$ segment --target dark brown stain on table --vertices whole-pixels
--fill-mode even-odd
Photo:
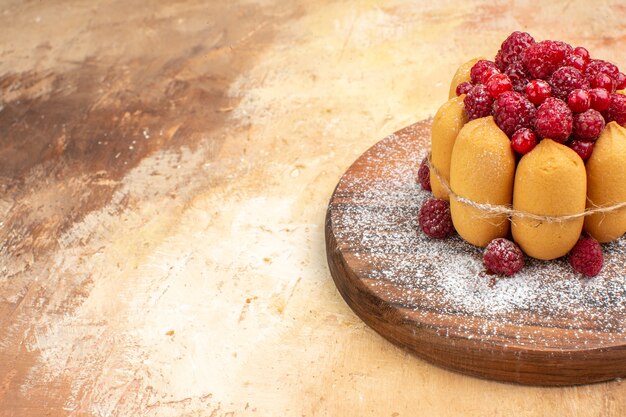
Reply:
[[[27,398],[20,388],[38,354],[20,347],[29,336],[28,324],[40,316],[50,295],[35,279],[45,279],[46,263],[59,245],[58,238],[75,223],[107,204],[125,176],[145,158],[158,151],[207,146],[216,153],[223,140],[223,129],[240,98],[228,94],[231,84],[254,64],[260,52],[271,44],[276,28],[299,13],[296,5],[276,10],[235,2],[190,2],[179,4],[169,18],[141,17],[141,27],[131,27],[122,10],[115,12],[115,1],[108,5],[112,14],[98,28],[101,38],[122,31],[131,39],[148,28],[157,40],[153,48],[128,56],[112,48],[101,54],[88,54],[78,62],[59,62],[58,68],[40,68],[35,62],[29,71],[0,73],[0,240],[0,269],[6,276],[0,285],[0,357],[0,410],[20,410],[20,415],[69,414],[66,405],[69,382],[61,379],[46,387],[30,387]],[[194,30],[184,30],[171,37],[172,23],[181,16],[190,19],[195,15]],[[44,39],[33,54],[55,52],[50,43]],[[0,59],[10,58],[13,49],[0,47]],[[74,41],[85,34],[81,31],[75,34]],[[38,264],[37,270],[30,271],[34,262]],[[68,382],[64,389],[56,385]],[[27,315],[29,321],[19,320]]]

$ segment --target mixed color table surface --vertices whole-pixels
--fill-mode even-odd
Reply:
[[[626,7],[620,2],[559,1],[537,6],[537,2],[452,1],[261,1],[237,0],[161,2],[15,1],[0,1],[0,378],[0,416],[412,416],[544,416],[626,416],[626,385],[620,381],[565,388],[525,387],[472,378],[433,366],[386,341],[363,323],[342,300],[328,272],[324,242],[324,219],[329,198],[341,175],[367,148],[396,130],[432,115],[447,98],[449,80],[459,64],[477,55],[492,55],[512,30],[526,30],[539,39],[559,39],[587,47],[595,55],[625,67]]]

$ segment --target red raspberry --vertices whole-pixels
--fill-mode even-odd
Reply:
[[[574,270],[587,276],[588,277],[592,277],[598,274],[602,268],[603,264],[603,256],[602,249],[598,241],[590,237],[582,237],[576,244],[569,254],[569,261]]]
[[[602,73],[597,73],[589,76],[591,87],[596,88],[601,88],[606,90],[610,92],[615,92],[615,81],[608,74]]]
[[[591,100],[589,94],[586,90],[576,89],[569,93],[567,101],[570,108],[573,112],[580,113],[585,111],[589,109],[591,104]]]
[[[454,228],[451,217],[449,204],[446,200],[435,199],[433,198],[426,201],[422,206],[419,212],[418,218],[419,224],[423,232],[430,237],[437,238],[443,238],[448,236],[454,232]]]
[[[576,139],[591,141],[594,141],[598,138],[605,126],[605,121],[601,114],[596,110],[590,109],[582,113],[576,114],[573,117],[573,134]]]
[[[487,81],[486,86],[487,90],[491,96],[495,98],[506,91],[510,91],[512,89],[512,85],[511,81],[507,75],[503,74],[495,74]]]
[[[524,265],[524,255],[518,246],[512,241],[502,238],[496,238],[489,243],[486,248],[483,255],[483,261],[485,266],[489,272],[511,276],[521,269]]]
[[[535,43],[534,38],[529,34],[525,32],[515,31],[505,39],[505,40],[502,44],[500,49],[496,56],[495,62],[498,68],[503,71],[511,64],[521,60],[521,54],[527,47]]]
[[[456,88],[456,95],[459,96],[463,94],[467,94],[473,87],[473,85],[469,82],[465,82],[458,84]]]
[[[563,101],[556,98],[550,97],[537,109],[535,123],[535,130],[541,138],[549,138],[560,143],[564,143],[572,132],[573,118],[572,112],[569,108]]]
[[[585,70],[587,64],[584,58],[580,56],[573,53],[567,57],[564,63],[567,66],[573,67],[582,72]]]
[[[579,155],[584,162],[590,157],[593,152],[594,142],[583,140],[573,139],[575,140],[570,141],[567,145]]]
[[[542,104],[547,98],[551,96],[551,88],[547,81],[536,79],[538,80],[532,80],[527,84],[525,88],[525,92],[528,98],[533,104],[538,105]]]
[[[476,84],[464,99],[464,104],[469,120],[485,117],[490,115],[493,101],[494,100],[487,91],[486,87],[481,84]]]
[[[594,88],[589,91],[589,95],[591,100],[591,108],[602,112],[607,109],[610,103],[610,96],[608,90],[598,88]]]
[[[612,79],[616,79],[619,72],[618,67],[611,63],[603,60],[595,59],[591,59],[588,63],[584,74],[589,78],[594,75],[599,73],[603,73],[609,75]]]
[[[569,93],[576,89],[589,89],[589,83],[581,72],[575,68],[566,66],[560,68],[553,73],[549,81],[552,88],[552,95],[562,100],[567,100]]]
[[[583,47],[577,47],[573,50],[572,54],[582,57],[586,64],[587,63],[588,63],[590,59],[590,55],[587,49]]]
[[[531,130],[527,128],[522,128],[514,133],[511,140],[511,145],[514,151],[521,155],[523,155],[529,152],[537,145],[537,141],[536,134]]]
[[[607,121],[614,121],[623,126],[626,126],[626,95],[615,93],[610,95],[610,103],[607,112]]]
[[[495,70],[499,72],[494,62],[486,60],[478,60],[470,70],[470,75],[472,84],[477,84],[482,82],[481,80],[483,73],[487,71],[491,72]]]
[[[522,93],[524,89],[530,78],[530,75],[527,70],[521,62],[514,62],[505,69],[504,73],[508,76],[512,83],[513,90]]]
[[[626,74],[619,72],[615,79],[616,87],[617,90],[621,90],[626,89]]]
[[[428,159],[426,156],[422,161],[419,168],[418,173],[418,179],[423,189],[427,191],[432,191],[431,187],[430,178],[430,172],[428,163]]]
[[[568,55],[572,53],[572,47],[564,42],[547,40],[531,45],[525,49],[522,55],[522,61],[530,73],[533,78],[546,79],[555,71],[562,66]]]
[[[500,95],[493,104],[493,113],[495,122],[502,131],[510,137],[519,129],[532,126],[532,122],[535,115],[536,110],[534,106],[526,97],[519,93],[512,91],[508,91]]]

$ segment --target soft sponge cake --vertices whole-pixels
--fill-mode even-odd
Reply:
[[[478,203],[486,203],[496,205],[510,205],[512,197],[515,168],[515,157],[506,134],[499,129],[491,116],[470,121],[461,129],[455,142],[451,158],[450,185],[453,193]],[[473,245],[484,247],[492,240],[499,237],[504,237],[508,234],[510,222],[506,214],[489,214],[479,209],[460,202],[453,198],[449,201],[453,224],[461,237]]]
[[[586,197],[586,179],[585,166],[581,158],[571,149],[550,139],[544,139],[531,151],[521,158],[516,171],[513,198],[513,209],[543,216],[562,216],[582,213],[585,209]],[[584,222],[583,217],[563,222],[550,222],[536,220],[513,215],[512,220],[512,233],[515,241],[527,255],[538,259],[547,260],[558,258],[566,254],[578,241]]]
[[[615,122],[611,122],[606,127],[595,144],[593,153],[587,162],[586,167],[587,172],[589,208],[615,205],[626,201],[626,130]],[[608,213],[600,213],[589,216],[585,219],[584,228],[588,233],[600,242],[607,242],[618,238],[626,232],[626,207],[617,211]]]

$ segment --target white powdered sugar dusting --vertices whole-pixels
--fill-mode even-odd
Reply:
[[[355,272],[378,294],[384,293],[385,302],[405,306],[414,316],[428,318],[435,327],[434,318],[464,317],[463,323],[467,323],[468,317],[480,321],[479,333],[486,338],[497,334],[503,327],[512,328],[537,324],[538,330],[532,339],[518,340],[520,345],[541,343],[550,347],[554,342],[550,332],[541,330],[551,326],[563,329],[574,339],[585,334],[584,343],[592,340],[598,345],[626,342],[626,237],[602,246],[606,262],[599,275],[590,279],[575,272],[565,258],[549,261],[541,261],[526,257],[525,267],[512,277],[501,277],[487,274],[482,262],[482,250],[465,242],[458,236],[445,239],[431,239],[419,230],[417,215],[422,202],[431,197],[431,193],[422,190],[416,179],[417,170],[427,151],[426,139],[430,137],[430,124],[423,122],[388,138],[362,157],[357,164],[359,169],[349,171],[339,183],[331,208],[332,227],[341,253],[358,259],[362,269]]]

